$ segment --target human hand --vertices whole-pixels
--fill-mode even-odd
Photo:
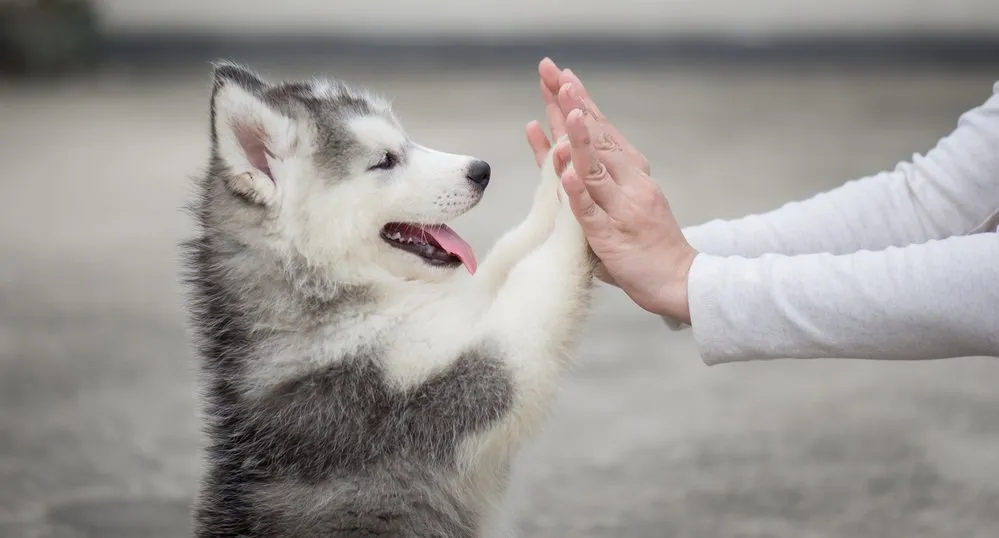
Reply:
[[[556,98],[560,108],[568,110],[565,126],[570,146],[569,153],[573,166],[563,173],[562,182],[572,210],[582,227],[591,248],[601,261],[603,271],[637,304],[648,311],[686,323],[690,322],[687,288],[688,274],[697,252],[686,240],[661,190],[631,152],[627,151],[604,122],[599,121],[587,105],[575,84],[570,82],[562,86]]]
[[[535,155],[536,161],[540,167],[552,145],[566,134],[566,118],[573,106],[558,99],[560,88],[566,84],[572,84],[576,87],[585,106],[601,129],[615,138],[627,157],[647,174],[651,171],[648,159],[629,142],[601,112],[586,90],[579,78],[569,69],[561,70],[550,58],[545,58],[539,64],[540,89],[545,108],[545,114],[551,135],[551,142],[538,121],[530,121],[526,127],[526,135],[528,143]],[[617,286],[618,284],[601,263],[594,272],[598,279],[608,284]],[[557,149],[556,156],[556,165],[562,165],[568,158],[568,149],[567,145]]]
[[[646,174],[650,174],[650,165],[648,159],[629,142],[601,112],[586,90],[579,78],[569,69],[562,70],[548,57],[539,62],[539,72],[542,98],[545,105],[545,113],[551,135],[551,142],[538,121],[530,121],[526,127],[526,138],[535,156],[537,164],[541,166],[553,142],[559,140],[566,132],[566,119],[571,110],[557,98],[561,87],[571,83],[576,89],[584,105],[591,115],[594,123],[599,126],[600,130],[607,133],[616,140],[625,156]]]

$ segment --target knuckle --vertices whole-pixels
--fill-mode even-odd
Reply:
[[[603,151],[617,151],[621,149],[620,145],[614,137],[610,133],[604,132],[596,139],[594,145],[597,149]]]
[[[643,187],[641,193],[647,203],[656,204],[660,204],[665,201],[665,197],[662,191],[656,183],[650,180],[643,182]]]
[[[645,155],[633,148],[628,148],[626,152],[633,162],[647,174],[650,172],[650,162]]]
[[[586,179],[592,181],[601,181],[607,179],[607,170],[603,163],[596,159],[592,159],[590,163],[589,169],[587,170]]]

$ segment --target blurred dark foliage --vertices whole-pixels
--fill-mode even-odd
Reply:
[[[51,75],[75,72],[91,68],[97,64],[101,49],[101,35],[96,6],[90,0],[0,0],[0,75],[18,76]]]

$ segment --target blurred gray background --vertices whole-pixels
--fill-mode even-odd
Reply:
[[[388,94],[412,136],[428,146],[480,156],[493,164],[494,180],[482,205],[454,225],[480,252],[525,213],[537,172],[523,137],[523,125],[542,114],[535,64],[547,53],[576,70],[604,110],[648,157],[683,224],[762,211],[886,168],[930,147],[953,128],[960,113],[985,101],[999,75],[999,4],[994,0],[734,0],[602,2],[587,0],[477,2],[173,0],[108,0],[95,4],[69,0],[0,0],[0,502],[0,538],[171,538],[189,535],[188,506],[197,484],[199,435],[192,361],[178,277],[178,242],[192,231],[183,206],[207,156],[208,60],[223,56],[249,63],[272,78],[332,75]],[[519,461],[514,497],[525,537],[741,537],[836,538],[997,537],[999,526],[999,361],[973,358],[927,363],[792,360],[705,367],[688,332],[673,333],[614,290],[602,288],[550,425]]]

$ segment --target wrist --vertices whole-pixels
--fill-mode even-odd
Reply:
[[[662,306],[661,311],[655,313],[672,318],[677,321],[684,324],[691,324],[691,319],[688,290],[689,276],[695,259],[699,253],[691,245],[687,244],[669,265],[668,277],[661,289],[659,302]]]

